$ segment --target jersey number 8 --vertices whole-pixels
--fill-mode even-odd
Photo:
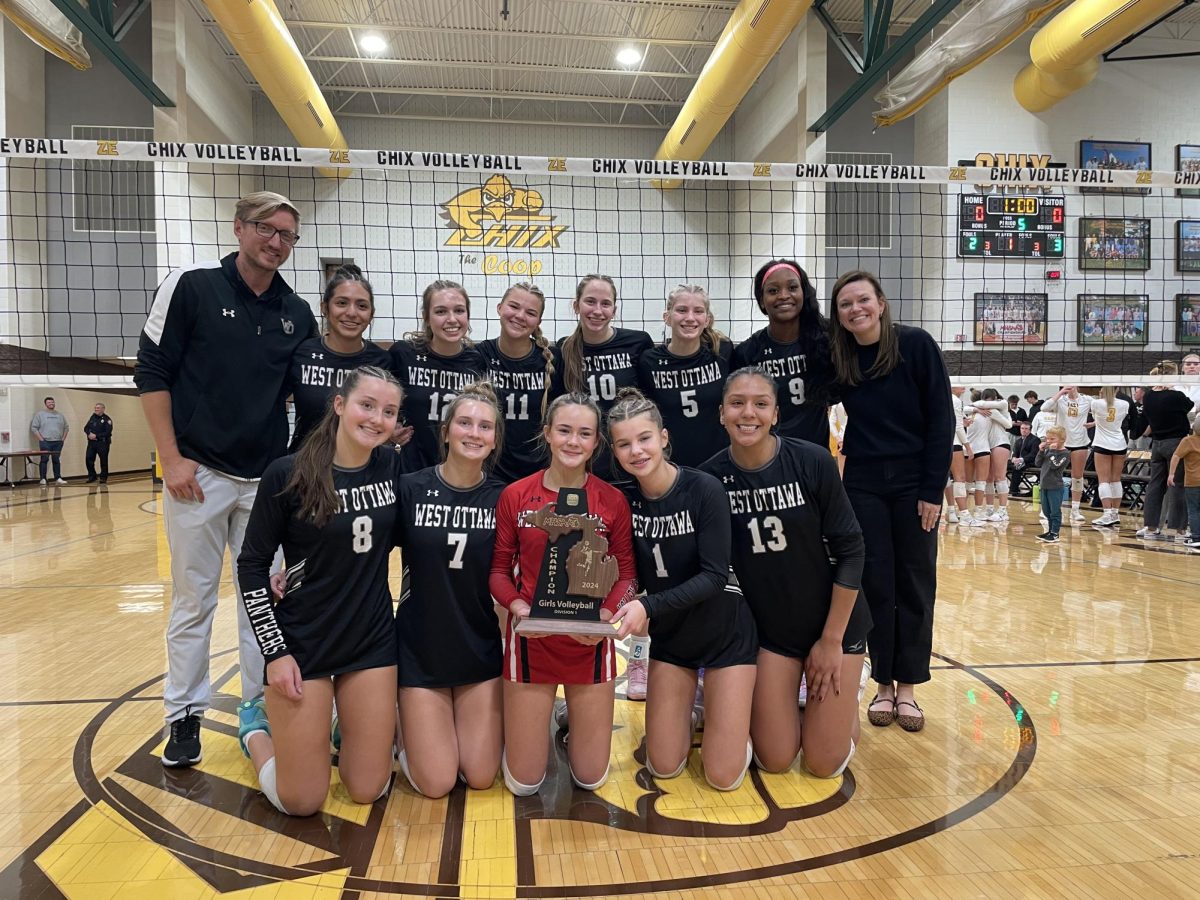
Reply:
[[[372,547],[372,534],[373,522],[369,516],[359,516],[352,521],[352,548],[354,552],[362,554],[370,551]]]

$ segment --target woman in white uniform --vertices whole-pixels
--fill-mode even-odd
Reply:
[[[1098,494],[1104,509],[1102,516],[1094,520],[1092,524],[1106,527],[1119,528],[1120,507],[1123,493],[1121,478],[1127,452],[1127,443],[1121,427],[1129,411],[1129,404],[1126,400],[1116,397],[1116,387],[1108,386],[1101,389],[1101,397],[1091,401],[1090,410],[1095,424],[1092,446],[1094,463],[1098,484]]]
[[[1002,524],[1008,522],[1008,494],[1009,486],[1007,466],[1011,451],[1009,430],[1012,426],[1008,403],[995,389],[989,388],[983,391],[980,399],[973,402],[979,415],[987,418],[989,424],[986,447],[990,453],[990,464],[987,470],[976,469],[977,481],[982,473],[987,495],[995,497],[995,511],[986,517],[988,522]]]
[[[1079,525],[1085,521],[1080,509],[1080,502],[1084,484],[1083,475],[1091,441],[1087,427],[1092,398],[1079,392],[1076,385],[1066,385],[1048,399],[1043,408],[1043,412],[1055,412],[1056,424],[1065,428],[1067,432],[1066,447],[1071,453],[1071,481],[1070,486],[1071,506],[1070,523]]]
[[[967,502],[968,484],[966,480],[966,462],[972,458],[972,449],[968,440],[964,423],[964,405],[961,398],[966,389],[962,386],[952,386],[951,390],[955,424],[954,439],[951,462],[950,479],[946,489],[947,522],[953,524],[974,525],[973,518],[969,512]]]
[[[990,418],[978,411],[974,404],[982,399],[980,391],[972,391],[972,403],[965,408],[967,446],[971,447],[973,451],[972,457],[965,460],[966,483],[973,488],[974,509],[970,520],[964,524],[975,526],[983,526],[988,516],[992,514],[991,507],[985,507],[985,496],[988,491],[988,479],[990,475],[990,457],[989,436],[991,425]]]

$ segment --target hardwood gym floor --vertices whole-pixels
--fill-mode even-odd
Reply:
[[[929,724],[920,735],[867,726],[846,777],[827,783],[799,774],[753,776],[728,796],[710,790],[694,766],[681,778],[657,783],[639,764],[643,706],[619,699],[612,777],[596,796],[574,791],[561,763],[538,796],[515,801],[502,787],[428,802],[401,785],[370,809],[348,804],[336,783],[321,816],[297,821],[277,815],[259,794],[235,738],[237,683],[232,592],[226,581],[213,644],[219,708],[205,720],[205,763],[187,772],[167,772],[159,763],[164,626],[169,596],[167,553],[154,491],[147,480],[58,488],[20,487],[0,494],[3,575],[0,586],[0,859],[0,898],[251,897],[283,898],[652,896],[659,897],[1200,897],[1200,556],[1169,544],[1144,545],[1131,535],[1065,527],[1059,546],[1038,545],[1036,516],[1019,500],[1007,528],[943,527],[933,682],[919,693]]]

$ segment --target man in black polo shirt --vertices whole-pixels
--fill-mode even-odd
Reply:
[[[277,273],[299,238],[299,213],[286,197],[266,191],[249,194],[237,203],[233,226],[239,250],[218,261],[197,263],[172,271],[160,286],[141,337],[134,377],[164,473],[163,512],[172,559],[173,597],[167,628],[168,674],[163,693],[170,736],[161,760],[166,767],[190,766],[201,760],[200,719],[210,704],[209,651],[225,548],[237,560],[260,476],[270,461],[286,453],[286,378],[294,349],[318,331],[311,309]],[[261,694],[264,663],[239,595],[238,601],[239,659],[243,698],[251,699]]]

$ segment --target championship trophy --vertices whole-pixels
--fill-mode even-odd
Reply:
[[[526,523],[542,529],[549,538],[531,605],[531,613],[514,627],[516,633],[576,634],[612,636],[616,627],[600,620],[601,603],[619,578],[618,560],[608,555],[609,541],[598,532],[599,519],[588,514],[587,495],[583,489],[563,488],[558,493],[557,505],[549,503],[526,516]]]

